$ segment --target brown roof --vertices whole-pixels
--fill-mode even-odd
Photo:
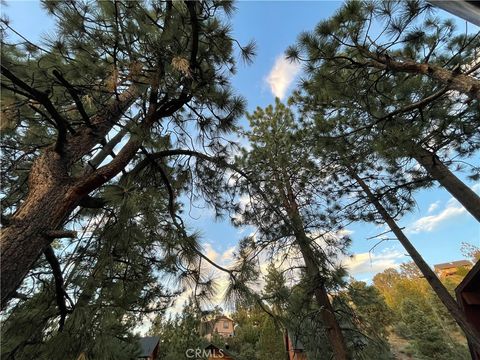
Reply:
[[[466,260],[458,260],[460,261],[455,261],[444,263],[434,265],[434,267],[437,271],[439,269],[443,269],[454,268],[464,266],[472,266],[472,264],[470,261]]]

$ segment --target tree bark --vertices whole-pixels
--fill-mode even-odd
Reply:
[[[1,230],[0,235],[1,278],[0,283],[0,308],[4,309],[37,259],[52,240],[50,232],[58,229],[83,198],[90,192],[110,179],[122,169],[118,165],[122,160],[124,164],[129,161],[125,155],[115,162],[116,166],[108,165],[86,178],[76,179],[69,174],[73,165],[92,149],[110,130],[139,95],[140,91],[139,86],[133,85],[91,119],[91,127],[84,127],[74,135],[67,137],[60,153],[56,146],[48,147],[33,163],[29,176],[28,185],[29,191],[25,200],[11,218],[9,225]],[[131,147],[127,154],[133,157]]]
[[[410,60],[405,60],[399,61],[389,57],[389,56],[376,54],[366,51],[362,51],[368,58],[375,59],[372,61],[367,63],[366,65],[381,69],[389,70],[393,72],[403,72],[415,74],[425,75],[442,83],[448,86],[449,89],[458,91],[480,100],[480,81],[474,77],[463,73],[446,69],[440,66],[434,65],[427,63],[420,63]]]
[[[456,199],[464,206],[466,210],[480,222],[480,198],[476,193],[453,174],[441,161],[436,155],[420,146],[414,145],[412,152],[412,155],[417,162],[436,180]]]
[[[10,225],[2,230],[0,242],[1,250],[1,309],[5,307],[8,301],[14,294],[29,270],[52,239],[47,233],[60,227],[64,219],[74,208],[78,200],[71,194],[72,186],[71,181],[60,155],[52,149],[49,149],[34,162],[29,177],[29,194],[18,210],[12,217]]]
[[[306,234],[301,216],[298,210],[298,206],[294,197],[290,184],[286,183],[287,193],[282,189],[280,190],[284,199],[287,210],[288,216],[291,222],[296,239],[296,243],[299,248],[305,263],[308,279],[312,286],[316,301],[320,308],[320,313],[326,329],[326,334],[332,349],[335,360],[347,360],[351,358],[349,354],[341,328],[336,318],[334,310],[328,295],[325,285],[325,281],[320,271],[320,267],[310,245],[310,240]]]
[[[474,348],[478,351],[480,350],[480,334],[470,324],[461,310],[458,304],[438,278],[434,272],[419,253],[406,236],[377,198],[372,192],[367,184],[350,168],[350,175],[359,185],[367,196],[371,204],[373,204],[377,211],[379,213],[418,267],[431,287],[457,323],[464,332],[467,338]]]

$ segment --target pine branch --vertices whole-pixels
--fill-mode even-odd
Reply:
[[[15,75],[3,65],[1,65],[1,73],[10,80],[11,80],[13,84],[23,89],[27,93],[29,94],[29,97],[37,101],[44,106],[47,111],[49,112],[53,119],[56,124],[58,134],[57,139],[55,146],[55,151],[58,153],[62,153],[66,140],[68,130],[73,134],[75,133],[74,129],[70,126],[66,120],[59,114],[55,107],[50,100],[47,94],[36,89],[27,84],[22,80]]]
[[[74,101],[79,112],[82,117],[83,120],[88,127],[92,127],[89,117],[86,112],[84,108],[83,104],[78,96],[78,92],[63,76],[59,71],[55,70],[53,70],[53,74],[67,90]]]
[[[46,231],[45,236],[53,239],[58,238],[74,238],[77,236],[77,232],[76,231],[68,230],[51,230],[47,232]]]
[[[64,284],[63,275],[61,269],[60,264],[57,258],[51,245],[48,245],[44,252],[45,257],[51,268],[53,273],[55,284],[56,296],[56,300],[60,315],[59,326],[59,332],[62,332],[64,327],[65,321],[67,314],[71,312],[67,307],[66,302],[66,298],[72,303],[69,297],[64,288]]]
[[[175,202],[175,196],[174,192],[167,175],[163,168],[150,153],[147,152],[145,148],[141,147],[142,152],[145,154],[147,160],[151,163],[158,169],[162,179],[167,189],[169,196],[169,213],[174,224],[177,229],[182,235],[183,237],[188,238],[188,234],[187,233],[182,219],[176,214],[174,200]],[[231,278],[235,280],[235,277],[233,273],[233,270],[229,270],[217,264],[201,252],[196,249],[192,249],[196,252],[196,254],[218,269],[229,274]]]
[[[80,201],[79,206],[84,208],[95,209],[99,209],[103,208],[106,204],[106,200],[102,198],[89,196],[87,195]]]

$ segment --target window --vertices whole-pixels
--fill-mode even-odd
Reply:
[[[229,328],[229,324],[228,321],[223,321],[223,329],[228,329]]]

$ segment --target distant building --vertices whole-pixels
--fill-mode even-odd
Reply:
[[[455,261],[444,263],[434,265],[434,269],[438,276],[441,277],[446,277],[454,275],[460,270],[458,269],[470,270],[473,266],[471,262],[467,260],[458,260],[460,261]]]
[[[141,350],[141,352],[137,359],[140,360],[140,359],[145,360],[157,360],[159,349],[160,338],[157,336],[153,336],[149,337],[144,337],[139,339],[139,343]]]
[[[200,333],[208,340],[210,341],[215,333],[221,336],[226,338],[234,336],[234,326],[235,324],[233,320],[226,316],[222,315],[213,319],[202,321],[201,326]]]
[[[462,281],[455,290],[458,303],[465,314],[468,322],[473,325],[476,330],[480,332],[480,261],[478,261],[474,267],[470,270]],[[480,353],[474,352],[472,348],[470,349],[473,360],[480,360]]]

